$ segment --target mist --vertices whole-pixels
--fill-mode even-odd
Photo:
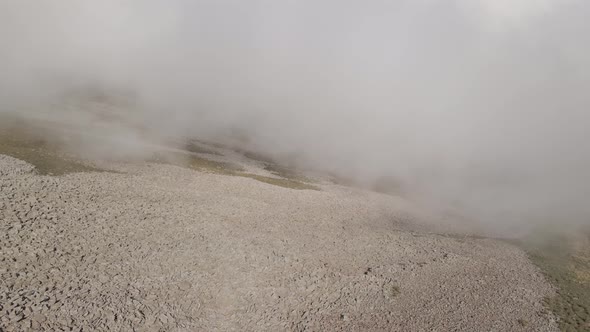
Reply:
[[[1,0],[0,11],[0,112],[48,118],[57,123],[92,127],[95,133],[126,141],[128,149],[122,154],[132,153],[144,137],[132,129],[138,125],[155,137],[181,136],[232,142],[302,167],[339,174],[369,187],[387,179],[396,179],[404,194],[442,209],[453,209],[492,228],[535,223],[589,224],[590,208],[585,200],[590,193],[590,150],[586,147],[590,118],[590,44],[586,40],[590,32],[590,3],[582,0],[314,1],[181,1],[150,1]],[[89,112],[94,106],[70,101],[82,91],[99,91],[120,101],[114,109],[122,120],[98,126]]]

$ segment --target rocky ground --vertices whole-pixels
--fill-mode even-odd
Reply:
[[[30,164],[0,154],[0,331],[46,330],[51,331],[354,331],[557,331],[553,316],[545,311],[542,299],[554,292],[522,250],[499,240],[434,234],[430,219],[421,216],[409,203],[400,198],[320,182],[314,185],[321,190],[296,190],[230,174],[213,174],[165,164],[107,164],[114,172],[82,172],[57,176],[39,175]]]

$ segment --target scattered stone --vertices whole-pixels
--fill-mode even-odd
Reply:
[[[550,287],[520,249],[495,240],[466,238],[460,241],[431,233],[437,227],[407,216],[419,215],[403,198],[325,184],[320,191],[286,189],[247,178],[203,173],[168,165],[110,164],[118,173],[75,173],[56,177],[36,175],[29,164],[0,154],[0,331],[45,330],[89,331],[108,330],[195,331],[371,330],[404,331],[439,330],[473,331],[498,330],[557,331],[553,316],[536,314],[543,309],[542,299],[553,294]],[[244,169],[253,170],[249,163]]]

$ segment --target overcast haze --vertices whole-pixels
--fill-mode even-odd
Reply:
[[[510,225],[524,222],[589,223],[590,151],[587,145],[590,97],[590,3],[584,0],[260,1],[148,1],[0,0],[0,111],[44,115],[66,93],[90,85],[131,94],[135,102],[134,119],[162,135],[179,134],[215,139],[231,131],[249,137],[248,147],[282,158],[290,157],[303,166],[337,172],[370,185],[384,176],[396,178],[411,193],[439,206],[452,206],[489,225]],[[51,111],[56,121],[68,120],[57,110]]]

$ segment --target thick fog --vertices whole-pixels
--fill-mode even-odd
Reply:
[[[62,112],[60,100],[79,91],[96,90],[127,100],[118,107],[126,118],[159,136],[184,135],[213,140],[242,139],[244,146],[305,167],[332,172],[371,187],[384,179],[398,183],[402,194],[417,197],[435,206],[457,210],[487,224],[503,226],[533,222],[588,223],[590,214],[590,149],[587,142],[590,123],[590,2],[583,0],[433,0],[366,1],[222,0],[198,1],[113,0],[91,1],[68,0],[0,0],[0,111],[49,117],[56,122],[89,119],[83,104],[75,104],[74,111]],[[125,132],[125,123],[116,132]]]

